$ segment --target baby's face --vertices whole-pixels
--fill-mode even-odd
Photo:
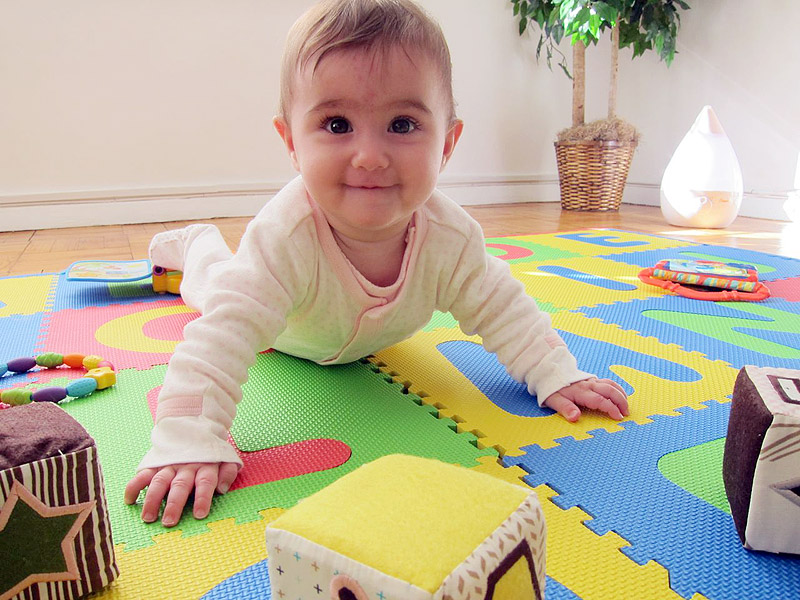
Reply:
[[[276,119],[275,125],[287,145],[294,166],[302,175],[309,193],[326,215],[331,226],[343,235],[363,241],[385,240],[404,231],[414,211],[428,200],[435,186],[438,175],[450,156],[461,133],[461,122],[451,122],[449,97],[431,60],[422,54],[397,47],[385,54],[356,50],[336,51],[319,61],[315,73],[307,69],[296,76],[288,121]]]

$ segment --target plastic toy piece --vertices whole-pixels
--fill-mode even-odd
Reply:
[[[764,284],[758,281],[758,271],[751,265],[704,260],[690,261],[675,259],[666,259],[658,262],[654,267],[646,268],[639,273],[639,278],[645,283],[661,287],[684,297],[701,300],[724,301],[760,301],[770,297],[770,291]]]
[[[153,290],[157,293],[163,294],[167,292],[176,295],[180,295],[180,285],[182,281],[182,272],[178,271],[168,271],[164,268],[159,266],[154,266],[152,272]]]
[[[146,259],[140,260],[119,261],[107,260],[90,260],[73,262],[66,270],[66,280],[71,281],[98,282],[127,282],[145,279],[151,275],[151,268],[150,261]]]
[[[71,381],[64,387],[50,387],[33,391],[20,388],[11,389],[0,392],[0,409],[7,405],[21,405],[33,402],[59,402],[68,397],[79,398],[87,396],[95,391],[113,386],[116,382],[116,375],[112,364],[97,355],[68,354],[64,355],[52,352],[47,352],[34,357],[18,357],[0,365],[0,376],[4,376],[7,372],[14,374],[30,371],[38,366],[52,370],[64,365],[73,368],[85,368],[87,372],[86,376]]]
[[[745,548],[782,553],[800,554],[800,370],[746,366],[740,370],[734,389],[723,463],[723,478],[737,532]]]
[[[295,598],[311,588],[331,599],[403,598],[407,600],[519,600],[544,598],[546,525],[536,492],[475,471],[429,459],[391,454],[359,468],[287,511],[268,526],[266,532],[271,586],[275,596]]]

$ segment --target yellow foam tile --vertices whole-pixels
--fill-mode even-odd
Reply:
[[[145,548],[126,552],[123,544],[115,546],[115,553],[121,576],[110,586],[93,597],[99,600],[138,599],[147,598],[194,599],[198,598],[223,581],[266,557],[265,532],[267,524],[283,513],[283,509],[260,510],[261,520],[238,525],[233,518],[209,523],[207,533],[185,537],[178,529],[154,537],[154,544]]]
[[[597,257],[582,257],[550,260],[543,264],[529,263],[520,263],[511,265],[512,274],[525,285],[526,292],[538,302],[547,303],[564,309],[574,309],[579,307],[649,298],[665,293],[660,288],[643,283],[638,277],[640,267]],[[634,287],[634,289],[617,290],[605,288],[595,278],[609,280]],[[568,269],[577,273],[574,279],[551,272],[552,267]],[[580,274],[586,274],[582,279]]]
[[[51,290],[57,280],[57,275],[49,274],[45,275],[35,275],[20,277],[0,278],[0,318],[15,315],[29,315],[44,311],[50,298]]]

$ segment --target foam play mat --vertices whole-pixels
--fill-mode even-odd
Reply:
[[[265,527],[296,503],[362,465],[392,453],[427,457],[468,467],[536,490],[548,528],[545,596],[548,600],[645,599],[729,600],[800,597],[800,556],[744,550],[732,519],[722,479],[723,454],[734,382],[743,365],[800,370],[800,261],[768,254],[610,229],[589,230],[487,239],[487,251],[502,258],[541,306],[578,359],[580,369],[617,381],[629,394],[631,415],[620,423],[588,412],[574,424],[539,406],[482,345],[479,338],[464,335],[449,314],[437,314],[416,336],[357,363],[327,368],[271,351],[261,353],[251,371],[229,440],[245,464],[229,493],[215,497],[209,518],[197,522],[188,510],[173,530],[140,521],[141,505],[125,506],[122,492],[149,444],[156,399],[168,361],[186,323],[198,316],[176,296],[154,293],[149,279],[125,282],[68,281],[65,273],[0,278],[0,336],[4,360],[49,352],[95,354],[114,364],[117,384],[60,405],[94,438],[102,470],[119,577],[94,597],[137,600],[143,598],[290,599],[269,576]],[[753,264],[773,294],[763,302],[712,302],[680,297],[639,280],[638,272],[666,258]],[[0,389],[62,385],[83,373],[53,369],[3,375]],[[325,591],[310,584],[304,599],[327,598]],[[787,489],[800,511],[800,462],[797,487]],[[380,591],[374,600],[403,600]]]

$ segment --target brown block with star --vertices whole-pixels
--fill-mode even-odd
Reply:
[[[99,591],[118,576],[114,553],[102,475],[94,441],[82,426],[57,405],[48,403],[33,403],[0,411],[0,545],[3,565],[0,571],[0,600],[75,599]]]

